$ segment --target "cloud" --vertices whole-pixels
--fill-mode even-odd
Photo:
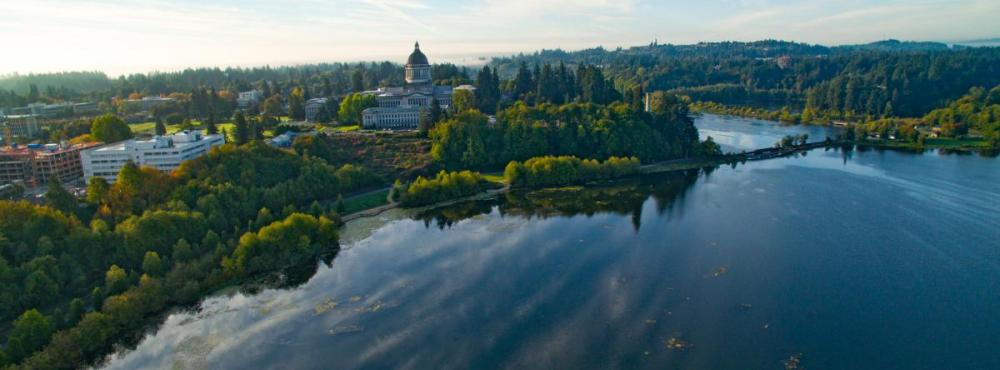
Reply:
[[[834,2],[823,0],[720,0],[697,2],[674,0],[292,0],[277,2],[258,0],[33,0],[29,1],[0,1],[0,44],[15,52],[0,58],[0,73],[69,70],[102,70],[112,74],[202,66],[251,65],[405,58],[414,39],[420,39],[436,56],[461,55],[473,60],[486,53],[532,51],[544,48],[578,49],[599,46],[626,46],[647,43],[657,36],[661,42],[682,43],[705,41],[774,38],[819,43],[866,42],[882,38],[954,40],[1000,36],[1000,23],[991,18],[1000,13],[1000,0],[958,0],[954,1],[848,0]]]
[[[364,0],[364,2],[380,10],[386,15],[392,18],[398,19],[419,27],[425,30],[434,31],[434,27],[423,22],[416,17],[411,15],[404,10],[428,9],[428,6],[422,2],[418,1],[383,0]]]

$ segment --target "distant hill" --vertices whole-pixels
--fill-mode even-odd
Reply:
[[[864,50],[887,51],[931,51],[950,50],[948,44],[936,42],[902,41],[893,39],[889,39],[866,44],[850,45],[846,45],[835,47],[835,49],[842,50]]]
[[[996,38],[991,38],[971,40],[962,41],[951,43],[957,45],[975,47],[995,47],[1000,46],[1000,37]]]
[[[12,91],[22,95],[28,92],[32,84],[36,85],[41,91],[50,86],[57,89],[63,88],[83,93],[108,90],[112,86],[111,81],[105,73],[101,72],[60,72],[58,73],[52,73],[30,74],[25,75],[15,74],[0,76],[0,89]]]

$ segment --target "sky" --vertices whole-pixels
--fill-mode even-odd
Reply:
[[[953,41],[1000,37],[1000,0],[609,0],[160,0],[0,0],[0,74],[77,70],[102,71],[110,75],[154,71],[171,71],[189,67],[282,65],[322,62],[376,60],[403,62],[417,39],[432,62],[476,63],[477,57],[559,48],[573,50],[602,46],[609,48],[643,45],[654,41],[678,44],[706,41],[777,39],[829,45],[870,42],[889,38],[924,41]]]

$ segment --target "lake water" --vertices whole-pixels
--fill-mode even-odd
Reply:
[[[311,279],[296,288],[216,297],[206,300],[197,312],[176,313],[132,350],[116,355],[107,369],[339,369],[604,368],[706,369],[999,369],[1000,361],[1000,160],[972,155],[913,154],[888,151],[816,150],[800,156],[625,181],[604,187],[506,195],[497,200],[468,203],[414,216],[398,211],[346,226],[344,248],[329,266],[322,265]],[[807,132],[816,141],[831,132],[816,127],[781,127],[762,121],[705,116],[698,118],[698,127],[732,151],[771,145],[785,134]]]

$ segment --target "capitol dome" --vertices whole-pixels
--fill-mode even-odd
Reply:
[[[428,59],[420,50],[419,42],[416,42],[414,51],[409,55],[407,61],[407,65],[429,65]]]
[[[414,45],[414,50],[410,55],[405,66],[405,78],[408,85],[417,86],[423,86],[428,85],[432,82],[431,67],[426,56],[421,52],[419,42]]]

